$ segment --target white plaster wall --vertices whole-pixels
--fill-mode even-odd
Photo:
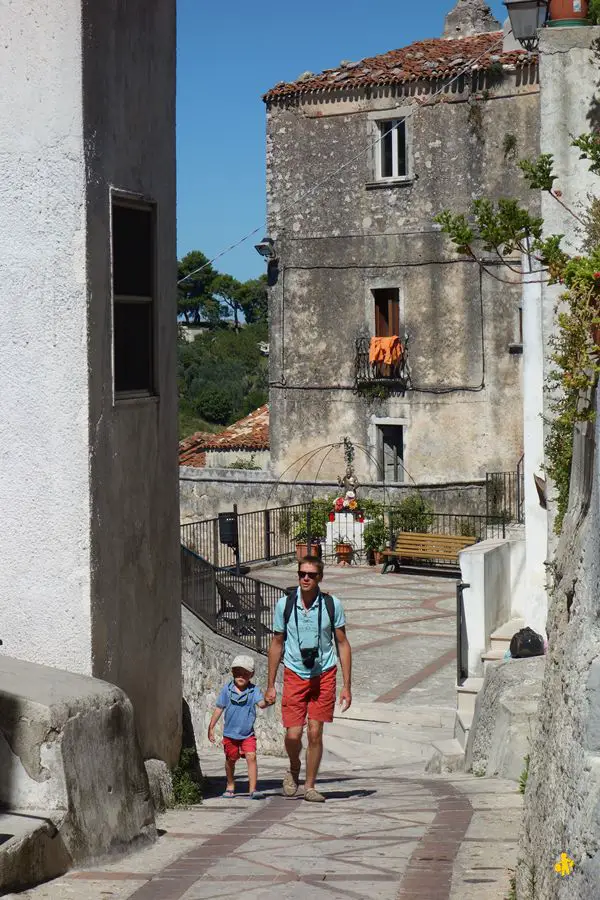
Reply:
[[[562,191],[562,200],[577,212],[585,211],[589,203],[589,195],[598,195],[600,191],[600,178],[591,174],[587,162],[579,159],[580,151],[571,146],[572,137],[596,129],[599,123],[590,117],[590,110],[598,105],[594,97],[598,82],[598,63],[592,44],[600,38],[600,27],[542,29],[540,41],[540,152],[553,154],[554,159],[555,187]],[[547,194],[542,193],[542,212],[546,234],[565,234],[565,247],[575,252],[581,249],[581,226],[559,203]],[[543,285],[542,290],[542,323],[545,347],[554,328],[554,308],[561,291],[560,286]],[[557,538],[553,530],[555,508],[551,503],[548,518],[548,541],[551,552],[556,548]],[[546,359],[545,375],[549,367]]]
[[[0,0],[0,20],[2,24],[0,131],[0,391],[0,621],[4,650],[13,656],[90,673],[88,407],[86,324],[86,284],[85,183],[82,115],[80,0],[26,3],[21,0]]]
[[[542,322],[542,290],[539,271],[524,274],[523,293],[523,336],[524,344],[523,367],[524,455],[524,504],[526,541],[524,574],[518,581],[513,599],[513,614],[523,618],[539,633],[545,634],[548,605],[545,564],[548,550],[548,513],[540,504],[534,478],[534,474],[544,479],[544,426],[543,422],[544,344]],[[524,269],[528,267],[524,260]]]

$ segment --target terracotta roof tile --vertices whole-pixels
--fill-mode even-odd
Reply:
[[[221,450],[256,451],[269,449],[269,410],[268,405],[264,405],[247,416],[218,433],[198,432],[180,442],[179,447],[179,465],[191,466],[204,467],[206,458],[206,450]]]
[[[457,39],[432,39],[416,42],[406,47],[354,63],[345,63],[334,69],[328,69],[317,75],[310,73],[291,83],[280,83],[267,92],[263,99],[267,102],[283,97],[314,92],[363,87],[373,85],[401,84],[412,81],[451,77],[464,70],[470,60],[474,62],[483,54],[482,58],[471,67],[472,71],[490,69],[494,64],[511,65],[525,65],[531,60],[530,54],[520,50],[507,52],[502,51],[502,32],[491,32]]]

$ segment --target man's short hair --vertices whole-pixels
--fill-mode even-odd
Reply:
[[[321,559],[318,557],[310,555],[306,555],[299,560],[299,567],[304,563],[309,563],[315,566],[318,570],[319,575],[322,577],[324,572],[324,565]]]

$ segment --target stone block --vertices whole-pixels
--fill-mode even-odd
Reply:
[[[105,682],[1,655],[0,660],[0,805],[6,810],[23,816],[38,817],[53,823],[56,833],[29,833],[20,839],[23,850],[36,864],[32,866],[21,865],[17,836],[10,842],[11,866],[0,865],[0,888],[9,886],[1,880],[8,877],[11,887],[44,880],[62,870],[128,847],[134,842],[154,839],[156,835],[152,802],[137,738],[132,704],[121,690]]]
[[[529,753],[533,739],[538,705],[541,694],[545,657],[536,657],[531,659],[509,660],[487,671],[483,686],[477,698],[473,720],[467,743],[466,756],[466,769],[476,775],[500,776],[517,782],[523,770],[525,756]]]

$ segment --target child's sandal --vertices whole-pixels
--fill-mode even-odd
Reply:
[[[235,792],[231,790],[225,790],[221,796],[224,798],[231,799],[235,797]]]

